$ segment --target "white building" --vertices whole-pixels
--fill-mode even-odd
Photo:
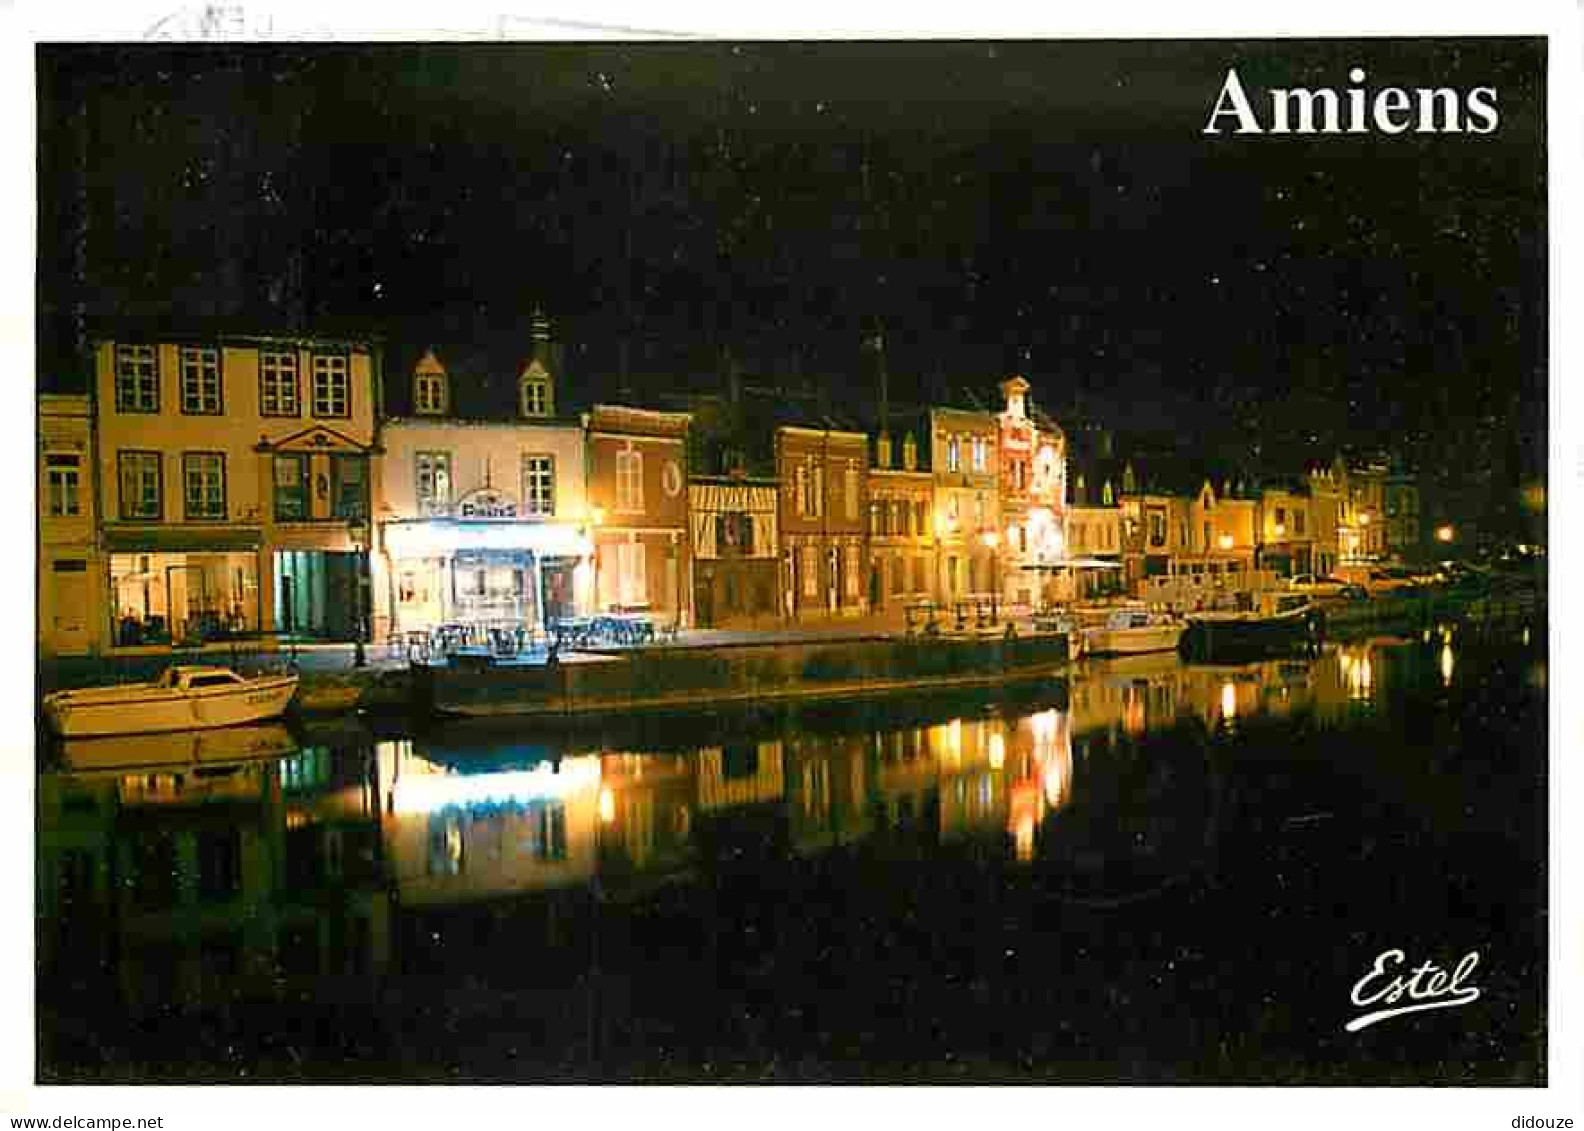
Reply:
[[[452,623],[545,625],[546,621],[586,613],[593,604],[593,517],[587,502],[584,430],[578,420],[557,418],[553,371],[557,358],[545,324],[538,320],[528,357],[505,361],[474,351],[429,349],[391,378],[388,394],[394,413],[381,427],[382,492],[374,504],[378,538],[373,568],[376,633],[381,637]]]

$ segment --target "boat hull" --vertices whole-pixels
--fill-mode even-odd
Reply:
[[[1102,628],[1088,630],[1084,636],[1086,654],[1100,656],[1130,655],[1177,650],[1186,629],[1185,625],[1151,625],[1143,627],[1112,629]]]
[[[1288,654],[1317,646],[1323,636],[1324,617],[1312,608],[1297,613],[1260,617],[1212,619],[1190,617],[1188,627],[1180,643],[1181,650],[1191,657],[1204,658]]]
[[[44,700],[44,714],[52,730],[65,739],[163,733],[234,726],[277,718],[284,714],[295,693],[298,681],[296,676],[274,676],[230,686],[181,691],[142,684],[117,696],[115,688],[91,693],[69,692],[55,693]]]
[[[103,771],[119,772],[174,766],[235,763],[261,758],[279,758],[296,753],[298,745],[285,725],[279,722],[190,731],[68,739],[60,746],[64,766],[72,773]]]

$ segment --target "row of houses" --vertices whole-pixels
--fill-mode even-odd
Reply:
[[[1154,577],[1316,569],[1385,555],[1386,473],[1337,463],[1284,488],[1203,478],[1186,489],[1078,444],[1033,404],[1025,378],[1002,380],[998,407],[890,407],[851,411],[732,383],[726,396],[654,397],[650,405],[564,403],[564,356],[545,319],[536,315],[519,347],[389,347],[373,339],[253,335],[106,339],[95,344],[89,393],[39,397],[39,639],[47,654],[129,652],[264,635],[330,640],[393,640],[443,624],[528,623],[613,611],[639,611],[678,625],[745,626],[893,613],[910,604],[994,597],[1014,607],[1079,595],[1085,587],[1138,590]]]

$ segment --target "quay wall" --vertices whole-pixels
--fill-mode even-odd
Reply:
[[[921,640],[889,637],[808,642],[638,649],[606,653],[550,665],[413,666],[413,693],[420,709],[472,715],[576,716],[590,713],[693,708],[764,701],[848,698],[934,688],[967,688],[1051,676],[1064,671],[1069,657],[1066,635],[1040,635],[1012,638]]]

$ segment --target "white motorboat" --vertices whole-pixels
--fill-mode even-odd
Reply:
[[[1170,651],[1176,649],[1187,626],[1185,622],[1164,614],[1153,613],[1144,607],[1128,606],[1111,611],[1103,625],[1084,629],[1084,651],[1090,655],[1124,655]]]
[[[45,697],[42,707],[50,726],[59,736],[70,738],[155,733],[231,726],[276,718],[284,713],[298,686],[297,675],[266,675],[247,680],[229,669],[217,666],[177,665],[168,669],[157,682],[55,692]]]
[[[226,728],[74,739],[68,739],[60,746],[64,768],[73,773],[109,772],[113,773],[246,762],[255,759],[288,757],[300,749],[287,727],[279,721]]]

